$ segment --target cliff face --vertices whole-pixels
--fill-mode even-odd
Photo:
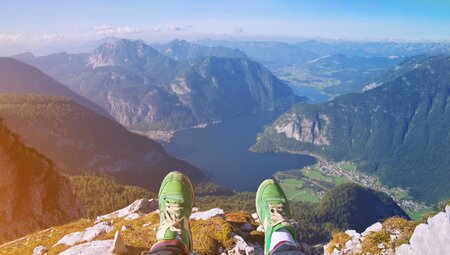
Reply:
[[[51,226],[61,224],[78,218],[82,216],[82,207],[76,198],[72,193],[67,180],[58,173],[53,163],[33,149],[26,147],[21,141],[20,137],[12,133],[0,118],[0,227],[0,243],[13,239],[31,232]]]

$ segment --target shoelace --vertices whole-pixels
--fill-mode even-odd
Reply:
[[[285,216],[284,215],[284,209],[283,211],[284,205],[282,204],[269,204],[269,209],[271,221],[272,221],[271,226],[273,227],[278,224],[283,222],[287,222],[287,220]]]
[[[182,230],[181,229],[181,223],[185,217],[179,218],[182,207],[179,204],[166,202],[166,210],[164,211],[165,219],[163,223],[162,224],[162,228],[164,229],[168,229],[179,234],[181,234]]]

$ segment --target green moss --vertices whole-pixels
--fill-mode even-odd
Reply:
[[[416,222],[406,220],[402,218],[397,217],[393,217],[388,219],[383,223],[383,228],[387,229],[390,233],[400,232],[400,234],[397,238],[393,240],[392,244],[394,248],[406,243],[408,243],[412,235],[417,224]]]
[[[216,217],[206,220],[191,221],[191,229],[193,237],[194,247],[193,245],[194,250],[200,254],[205,255],[210,255],[217,254],[220,247],[224,247],[226,249],[230,249],[233,245],[233,240],[231,237],[231,233],[233,232],[233,228],[231,224],[219,217]]]
[[[364,254],[368,253],[372,255],[383,255],[382,251],[378,248],[378,245],[382,243],[384,244],[386,248],[389,248],[390,236],[390,232],[386,229],[382,229],[381,231],[372,233],[367,236],[366,237],[363,241],[362,246],[362,254]]]
[[[335,232],[332,234],[332,238],[328,245],[328,253],[332,253],[335,248],[340,249],[341,249],[346,246],[344,244],[352,238],[345,233],[343,232]]]

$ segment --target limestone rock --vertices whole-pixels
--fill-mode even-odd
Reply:
[[[111,251],[111,247],[113,246],[114,242],[114,240],[102,240],[98,241],[94,241],[77,245],[68,249],[65,251],[59,254],[60,255],[110,255],[114,255]]]
[[[126,231],[132,229],[132,227],[128,225],[124,225],[121,227],[121,231]]]
[[[191,214],[190,219],[198,220],[203,219],[201,220],[206,220],[210,218],[216,217],[220,217],[224,219],[225,219],[225,215],[223,210],[218,208],[213,208],[213,209],[206,211],[202,212],[198,212]]]
[[[260,220],[256,212],[254,213],[251,214],[251,215],[255,222],[260,223]]]
[[[48,249],[46,247],[42,246],[38,246],[34,248],[33,251],[33,255],[43,255],[47,254]]]
[[[382,224],[379,222],[377,222],[373,224],[366,229],[361,235],[364,237],[368,235],[372,232],[377,232],[381,231],[382,227]]]
[[[111,252],[114,254],[123,254],[127,253],[128,249],[127,249],[123,240],[118,230],[115,234],[113,246],[111,248]]]
[[[245,240],[240,236],[235,234],[234,238],[236,242],[235,246],[230,250],[226,252],[226,254],[231,255],[263,255],[264,253],[263,249],[259,245],[255,245],[245,242]]]
[[[130,205],[124,208],[106,215],[98,216],[97,218],[97,222],[102,221],[107,219],[118,218],[123,218],[135,213],[150,213],[158,209],[158,200],[156,199],[149,199],[151,200],[143,199],[139,199],[134,202]]]
[[[260,232],[265,232],[263,225],[259,225],[256,230]]]
[[[103,222],[95,225],[93,227],[87,228],[84,231],[71,233],[66,235],[59,240],[54,246],[61,244],[68,246],[72,246],[78,243],[83,242],[90,241],[97,237],[98,236],[103,233],[107,233],[113,230],[113,228],[110,222]]]
[[[416,227],[411,237],[409,244],[404,244],[397,248],[394,255],[410,255],[443,254],[450,254],[450,206],[445,207],[445,212],[438,213],[438,214],[428,219],[427,224],[421,224]]]
[[[139,218],[142,216],[138,213],[134,213],[130,214],[123,219],[127,220],[134,220]]]

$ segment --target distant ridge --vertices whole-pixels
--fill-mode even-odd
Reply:
[[[55,81],[36,68],[12,58],[0,57],[0,93],[34,93],[47,94],[67,97],[83,106],[84,106],[96,112],[109,118],[113,118],[104,109],[79,95],[74,92],[67,87]],[[23,58],[29,58],[34,56],[30,53],[22,55]]]

